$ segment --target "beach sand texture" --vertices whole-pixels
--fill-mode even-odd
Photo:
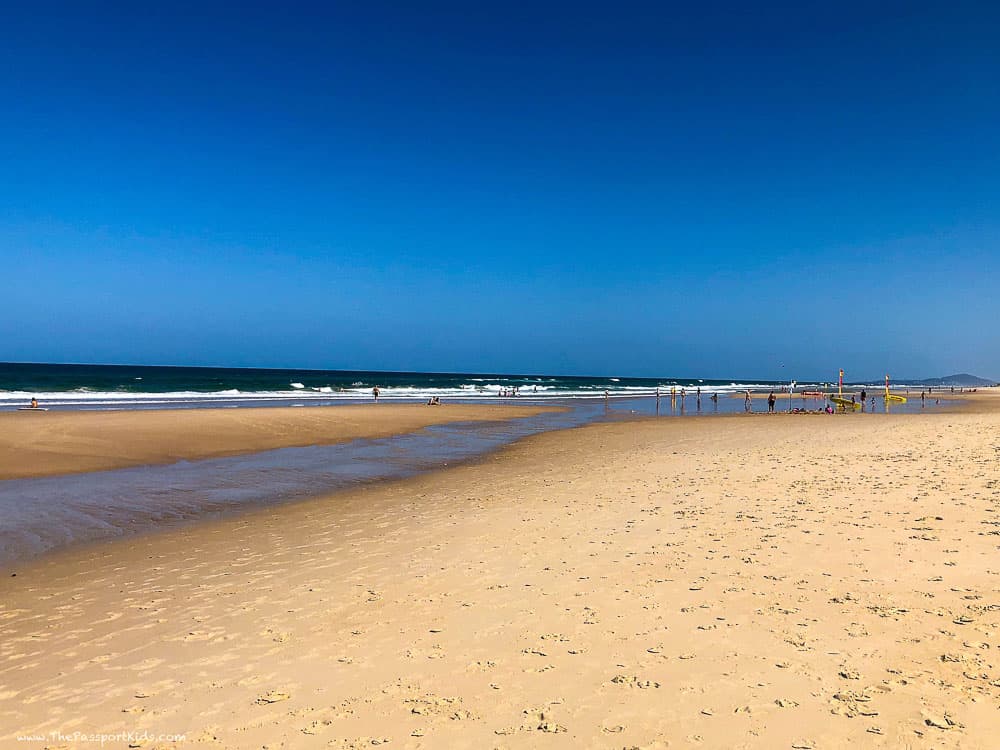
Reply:
[[[26,564],[0,583],[0,746],[25,747],[14,735],[53,731],[187,733],[186,742],[146,742],[142,747],[271,748],[560,748],[989,748],[1000,734],[1000,418],[970,411],[899,417],[762,416],[604,424],[529,438],[480,462],[335,496],[62,553]]]
[[[377,438],[413,431],[435,424],[482,420],[502,420],[542,412],[552,407],[460,405],[382,404],[323,407],[283,407],[109,411],[13,412],[0,414],[0,480],[101,470],[236,455],[279,448],[338,443],[361,438]]]

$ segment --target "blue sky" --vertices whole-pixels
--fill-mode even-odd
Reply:
[[[0,49],[0,360],[607,374],[832,378],[840,366],[856,377],[931,376],[963,371],[1000,378],[1000,54],[995,43],[1000,7],[990,4],[789,4],[387,3],[235,4],[20,4],[4,9]]]

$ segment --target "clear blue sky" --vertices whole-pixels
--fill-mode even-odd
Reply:
[[[1000,378],[1000,6],[993,3],[684,3],[460,3],[128,3],[6,4],[0,32],[0,360],[659,375],[833,378],[842,366],[850,377],[929,376],[964,371]]]

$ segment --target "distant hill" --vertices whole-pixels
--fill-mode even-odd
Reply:
[[[936,378],[916,380],[900,380],[900,382],[906,382],[916,385],[924,385],[932,387],[948,386],[965,387],[980,387],[991,386],[997,383],[998,381],[986,379],[965,373]]]

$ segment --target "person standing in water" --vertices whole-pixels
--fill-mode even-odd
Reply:
[[[376,402],[378,401],[380,394],[380,390],[378,386],[376,386],[378,385],[374,386],[372,392],[375,403]]]
[[[768,413],[774,413],[775,408],[776,396],[772,390],[769,395],[767,400],[768,406]]]
[[[752,398],[751,393],[748,388],[745,393],[745,412],[750,413],[752,412]]]

